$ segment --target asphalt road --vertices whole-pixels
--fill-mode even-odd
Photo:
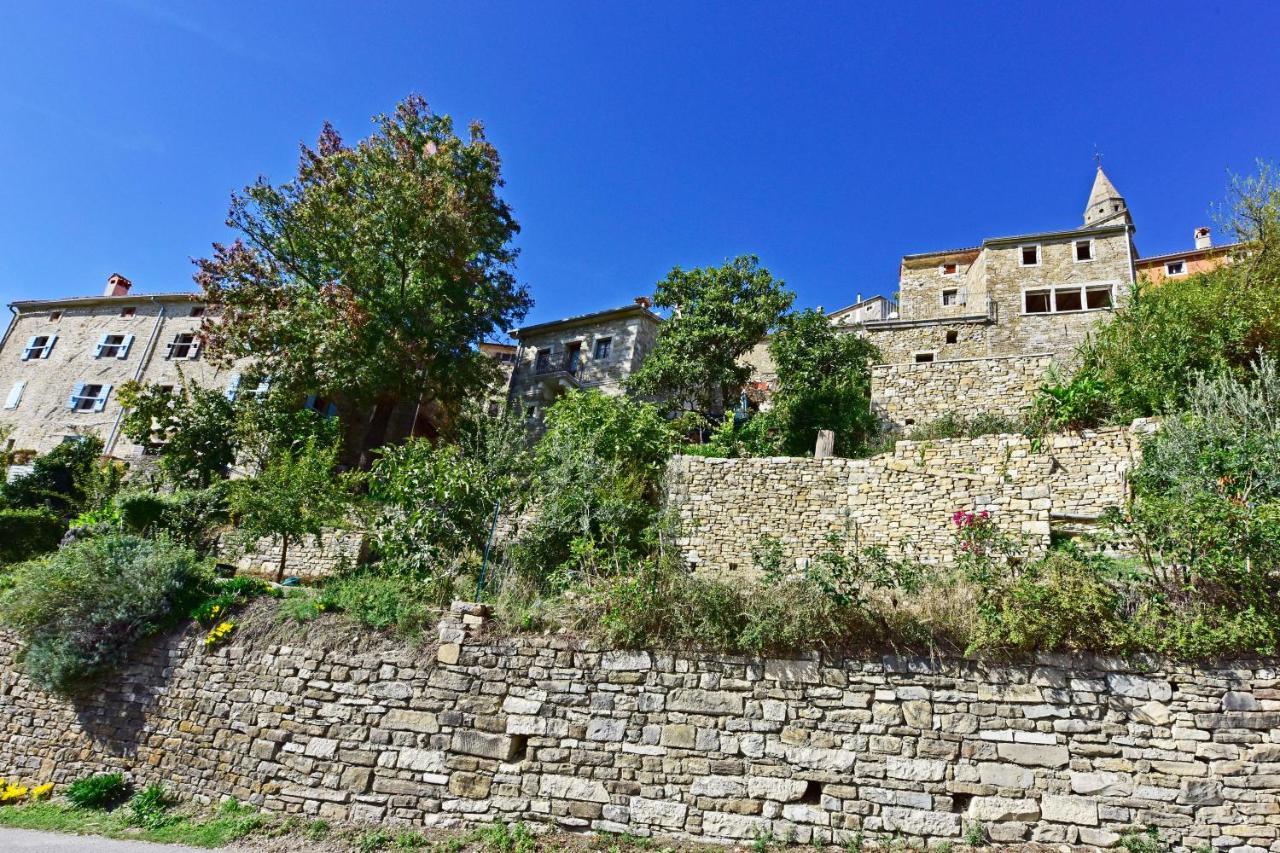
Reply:
[[[173,845],[161,845],[144,842],[106,839],[101,837],[42,832],[18,829],[0,828],[0,851],[7,853],[211,853],[207,850]]]

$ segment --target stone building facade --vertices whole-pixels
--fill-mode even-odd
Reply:
[[[1137,253],[1133,239],[1134,227],[1124,200],[1099,167],[1080,228],[987,239],[980,246],[905,256],[902,261],[899,284],[899,312],[896,318],[865,323],[864,329],[886,364],[938,364],[959,359],[976,359],[967,370],[971,375],[989,364],[994,381],[1009,373],[1009,366],[998,359],[1026,357],[1040,362],[1046,353],[1060,363],[1069,363],[1073,352],[1092,328],[1127,298],[1135,280]],[[978,413],[972,402],[953,388],[938,400],[929,400],[929,409]],[[909,419],[920,424],[930,417],[926,411],[899,408],[885,424],[901,430]],[[1000,411],[1029,406],[1036,383],[1027,392],[999,399]],[[909,374],[927,382],[926,372]],[[882,412],[888,408],[872,395]]]
[[[1128,427],[1111,427],[1074,434],[1049,436],[1037,443],[1018,433],[933,441],[898,441],[893,452],[866,459],[825,459],[769,458],[716,459],[678,456],[667,467],[667,507],[680,526],[677,544],[685,562],[699,572],[732,580],[757,577],[752,551],[768,536],[781,541],[787,565],[799,565],[829,549],[833,534],[849,551],[879,545],[892,557],[917,559],[927,564],[943,564],[953,559],[951,515],[958,510],[988,510],[1003,530],[1022,539],[1032,554],[1047,549],[1056,522],[1091,522],[1109,507],[1123,505],[1127,497],[1127,475],[1140,458],[1140,440],[1155,428],[1154,421],[1141,420]]]
[[[522,410],[529,421],[540,424],[547,406],[569,389],[594,389],[609,395],[624,394],[624,381],[637,369],[654,346],[662,319],[650,309],[649,299],[641,297],[634,304],[522,328],[513,333],[518,345],[509,396],[510,401]]]
[[[226,644],[207,651],[197,629],[160,638],[75,702],[41,693],[19,671],[12,636],[0,634],[0,772],[15,783],[68,782],[90,773],[125,772],[139,788],[155,781],[180,798],[208,803],[231,797],[265,810],[319,819],[377,822],[383,826],[468,826],[517,821],[557,828],[747,844],[764,837],[823,844],[960,842],[975,824],[995,843],[1035,842],[1116,847],[1125,833],[1155,829],[1170,849],[1248,853],[1275,848],[1280,837],[1280,661],[1240,659],[1195,664],[1047,654],[1022,663],[889,655],[771,659],[658,650],[610,651],[566,637],[487,637],[481,608],[461,605],[442,620],[438,647],[409,647],[384,636],[302,626],[282,640],[271,602],[259,602]]]
[[[0,346],[0,422],[12,426],[11,449],[32,449],[44,454],[66,439],[81,435],[95,435],[103,440],[107,454],[129,458],[142,452],[119,432],[124,412],[118,401],[118,387],[129,381],[178,386],[184,377],[195,384],[237,392],[240,376],[235,370],[221,369],[204,359],[198,335],[206,309],[195,293],[133,295],[128,280],[113,274],[102,296],[23,301],[12,304],[13,316]]]

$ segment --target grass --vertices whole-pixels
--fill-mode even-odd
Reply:
[[[264,825],[268,819],[251,808],[227,800],[212,816],[174,814],[173,821],[153,828],[139,827],[130,822],[132,816],[127,808],[108,811],[83,808],[59,802],[31,804],[0,809],[0,826],[35,830],[142,840],[159,843],[172,843],[211,848],[225,846],[250,834]]]

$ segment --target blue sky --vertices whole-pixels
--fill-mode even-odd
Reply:
[[[0,207],[0,300],[97,293],[110,272],[123,272],[144,293],[190,289],[191,259],[228,234],[222,224],[229,194],[261,173],[280,181],[290,176],[299,140],[311,141],[327,118],[351,140],[369,132],[369,118],[414,90],[460,122],[480,118],[505,159],[506,195],[523,227],[518,273],[536,297],[531,322],[609,306],[648,292],[672,265],[696,266],[750,251],[799,294],[799,305],[841,306],[862,295],[893,292],[901,254],[976,244],[981,238],[1076,225],[1091,183],[1095,145],[1138,220],[1138,247],[1145,256],[1184,248],[1224,192],[1228,172],[1250,172],[1257,158],[1280,160],[1280,3],[1197,2],[1063,4],[642,2],[271,3],[48,0],[0,7],[0,148],[6,203]]]

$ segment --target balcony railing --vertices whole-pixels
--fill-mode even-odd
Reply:
[[[539,358],[535,361],[534,370],[535,375],[540,377],[547,376],[564,376],[576,378],[582,366],[582,358],[574,353],[556,358]]]

